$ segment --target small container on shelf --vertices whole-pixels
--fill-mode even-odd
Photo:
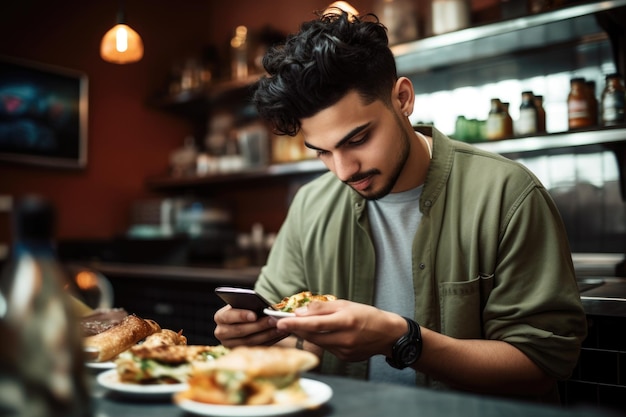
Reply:
[[[170,163],[171,175],[175,177],[189,176],[196,174],[196,162],[198,151],[195,144],[195,140],[193,136],[186,136],[183,146],[173,151],[170,155]]]
[[[502,107],[504,112],[504,116],[505,126],[504,125],[505,133],[505,137],[509,138],[513,137],[514,133],[513,128],[513,121],[509,111],[510,103],[508,102],[502,102]]]
[[[596,96],[596,82],[592,80],[586,80],[585,83],[587,87],[588,91],[588,97],[591,116],[592,122],[592,126],[598,125],[599,119],[599,104],[598,100]]]
[[[546,133],[546,113],[543,104],[543,95],[535,95],[534,100],[537,111],[537,133]]]
[[[568,115],[568,126],[569,130],[590,127],[594,125],[592,111],[592,107],[593,105],[590,99],[589,89],[584,78],[580,77],[575,77],[570,80],[570,90],[567,101]]]
[[[458,30],[468,27],[470,24],[470,6],[468,0],[432,0],[432,30],[434,35],[441,34]]]
[[[456,120],[455,125],[455,131],[452,137],[456,140],[471,143],[483,141],[487,138],[487,133],[486,121],[473,118],[469,119],[463,115],[459,115]]]
[[[522,101],[520,107],[520,112],[516,127],[516,133],[521,136],[536,134],[537,132],[538,111],[534,99],[534,94],[530,91],[524,91],[522,94]]]
[[[391,45],[416,40],[418,37],[418,28],[415,4],[413,0],[378,0],[375,5],[374,12],[379,19],[387,28],[389,43]]]
[[[486,122],[486,138],[489,140],[495,140],[502,139],[507,136],[506,127],[506,117],[501,100],[497,98],[492,98],[490,109]]]
[[[231,78],[234,80],[241,80],[247,78],[249,73],[248,56],[248,30],[246,26],[240,25],[235,29],[235,33],[230,42],[231,60]]]
[[[603,126],[612,126],[624,123],[626,122],[626,115],[625,108],[626,94],[624,84],[620,74],[614,73],[606,76],[606,84],[602,94],[602,106],[601,121]]]

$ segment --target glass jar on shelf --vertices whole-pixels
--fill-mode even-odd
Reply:
[[[517,124],[517,134],[522,136],[536,134],[537,132],[538,111],[534,99],[534,94],[530,91],[524,91],[522,94],[522,101],[520,107],[520,112]]]
[[[432,19],[432,31],[434,35],[441,34],[458,30],[468,27],[470,24],[470,6],[468,0],[433,0],[431,5]]]
[[[505,126],[504,124],[505,136],[508,138],[513,137],[514,133],[513,128],[513,121],[509,111],[510,103],[508,102],[502,102],[502,106],[504,114],[504,118]]]
[[[570,90],[567,101],[568,115],[568,125],[569,129],[577,129],[593,126],[592,105],[590,99],[589,90],[584,78],[580,77],[570,79]]]
[[[537,133],[546,133],[546,113],[543,104],[544,99],[542,95],[535,95],[534,98],[535,104],[537,111]]]
[[[500,99],[496,98],[492,98],[490,108],[486,122],[486,139],[493,140],[503,139],[506,135],[506,124],[504,108]]]
[[[602,125],[607,126],[612,126],[626,122],[626,117],[625,106],[626,96],[624,84],[620,74],[614,73],[606,76],[606,83],[602,95],[602,108],[601,117]]]
[[[599,119],[599,102],[596,96],[596,82],[592,80],[586,80],[585,83],[587,87],[588,98],[590,111],[591,123],[592,126],[597,126]]]
[[[415,2],[411,0],[378,0],[374,7],[374,14],[378,17],[382,24],[387,27],[389,43],[391,45],[416,40],[418,37],[418,29]]]

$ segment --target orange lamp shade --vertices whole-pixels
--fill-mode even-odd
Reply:
[[[101,41],[100,52],[102,59],[109,62],[119,64],[133,63],[139,61],[143,56],[144,49],[142,40],[138,33],[127,25],[123,24],[117,24],[105,34]]]

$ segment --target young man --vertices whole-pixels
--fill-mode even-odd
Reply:
[[[575,365],[586,330],[586,321],[579,297],[565,230],[550,196],[537,179],[520,164],[449,139],[432,127],[413,128],[408,119],[415,101],[411,80],[396,75],[394,58],[387,44],[385,29],[372,15],[361,18],[335,11],[303,25],[300,32],[267,53],[264,63],[269,74],[260,81],[254,99],[260,112],[280,134],[301,134],[307,147],[315,150],[330,172],[300,188],[255,288],[272,302],[304,290],[337,295],[338,301],[312,303],[293,318],[256,317],[253,312],[225,307],[216,313],[216,336],[225,346],[268,344],[299,345],[322,356],[321,371],[364,378],[501,395],[558,401],[557,380],[567,378]]]

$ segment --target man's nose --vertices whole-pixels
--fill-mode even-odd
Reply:
[[[354,175],[359,172],[359,165],[355,159],[349,156],[339,152],[338,152],[333,155],[333,166],[335,174],[341,181],[347,181]]]

